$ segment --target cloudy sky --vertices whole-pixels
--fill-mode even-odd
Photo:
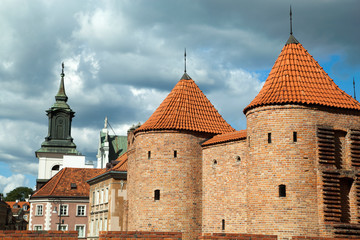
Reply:
[[[227,121],[237,130],[246,128],[246,121],[242,111],[259,91],[289,35],[289,6],[292,5],[294,35],[342,89],[353,96],[352,80],[354,76],[358,83],[358,94],[360,98],[360,13],[360,0],[301,0],[258,0],[254,1],[228,0],[119,0],[115,1],[27,0],[1,0],[0,9],[0,143],[0,192],[6,193],[18,186],[34,187],[37,175],[38,163],[34,153],[39,148],[47,133],[48,123],[45,111],[54,103],[60,80],[61,62],[65,63],[65,84],[70,106],[76,113],[73,122],[72,135],[79,151],[86,155],[87,160],[95,160],[99,133],[106,115],[116,134],[126,134],[127,129],[132,125],[146,120],[171,90],[183,74],[184,67],[183,54],[187,48],[187,71]]]

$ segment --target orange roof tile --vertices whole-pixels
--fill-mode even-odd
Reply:
[[[127,171],[127,161],[128,163],[127,153],[125,153],[119,157],[116,161],[119,161],[119,163],[112,168],[111,171]]]
[[[89,185],[85,182],[98,174],[105,169],[76,168],[64,168],[60,171],[53,177],[40,189],[36,193],[31,196],[34,197],[89,197]],[[76,188],[72,189],[71,187],[71,183],[76,183]]]
[[[245,130],[241,130],[239,131],[238,131],[227,133],[217,135],[203,143],[202,146],[205,146],[217,144],[227,142],[235,141],[239,140],[244,139],[247,137],[247,131]]]
[[[283,48],[270,73],[262,89],[252,102],[244,109],[244,113],[255,107],[267,105],[295,103],[295,104],[314,105],[320,105],[330,107],[360,110],[360,103],[339,88],[318,63],[291,34],[289,40]]]
[[[136,132],[154,130],[187,130],[199,132],[213,133],[216,134],[235,131],[222,117],[200,89],[190,77],[185,73],[179,82],[175,86],[169,94],[156,110],[145,123],[136,130]]]
[[[19,208],[22,208],[24,204],[25,206],[25,204],[29,206],[30,206],[30,203],[25,201],[18,201],[20,202],[12,201],[6,201],[7,204],[12,208],[15,206],[13,205],[18,205]]]

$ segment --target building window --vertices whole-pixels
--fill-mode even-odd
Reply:
[[[148,159],[151,159],[151,151],[148,151]]]
[[[57,224],[57,230],[62,231],[68,231],[68,225],[66,224],[67,225],[63,224]]]
[[[268,133],[268,143],[272,143],[271,134],[272,133]]]
[[[85,205],[78,205],[77,208],[77,216],[86,216]]]
[[[213,160],[213,164],[214,166],[217,165],[217,160]]]
[[[108,198],[109,190],[107,187],[105,190],[105,203],[108,203]]]
[[[95,223],[93,218],[91,221],[91,227],[90,231],[92,236],[94,236],[95,232],[95,225],[94,227]]]
[[[100,218],[99,225],[99,231],[102,231],[103,220],[104,219]]]
[[[98,236],[99,233],[98,228],[98,219],[95,219],[95,236]]]
[[[75,231],[79,232],[78,233],[78,238],[85,238],[85,225],[75,225]]]
[[[68,216],[68,205],[60,205],[59,210],[60,208],[59,214],[62,216]]]
[[[107,231],[107,218],[104,218],[104,231]]]
[[[23,208],[24,211],[27,211],[28,209],[28,205],[26,204],[24,204],[22,208]]]
[[[38,231],[42,231],[42,225],[34,225],[33,230]]]
[[[35,215],[38,216],[42,216],[43,214],[43,205],[36,205],[36,211]]]
[[[96,198],[95,203],[96,205],[99,204],[99,196],[100,194],[99,189],[96,193]]]
[[[222,219],[222,230],[225,230],[225,219]]]
[[[99,203],[102,204],[103,202],[103,197],[104,191],[102,188],[99,198]]]
[[[159,191],[158,189],[154,191],[154,200],[160,200],[160,189]]]
[[[95,205],[95,191],[93,191],[92,196],[92,205]]]
[[[293,132],[293,142],[297,142],[297,132]]]
[[[174,158],[177,158],[177,150],[174,150]]]
[[[239,156],[237,156],[236,159],[237,162],[241,162],[241,157]]]
[[[279,184],[279,197],[286,197],[286,185],[281,184],[280,186]]]

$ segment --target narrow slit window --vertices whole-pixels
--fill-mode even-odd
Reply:
[[[222,230],[225,230],[225,219],[222,219]]]
[[[286,197],[286,185],[281,184],[280,186],[279,184],[279,197]]]
[[[148,151],[148,159],[151,159],[151,151]]]
[[[174,150],[174,158],[177,158],[177,150]]]
[[[297,132],[293,132],[293,142],[297,142]]]
[[[272,143],[271,134],[272,133],[268,133],[268,143]]]
[[[154,200],[160,200],[160,190],[158,189],[154,191]]]
[[[241,157],[239,156],[237,156],[236,159],[237,162],[241,162]]]

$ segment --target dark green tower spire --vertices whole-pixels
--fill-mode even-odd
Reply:
[[[36,153],[37,158],[41,154],[51,153],[73,155],[81,155],[81,153],[76,150],[76,146],[73,142],[73,138],[71,136],[71,123],[75,113],[69,106],[67,103],[68,98],[65,92],[64,77],[64,63],[62,63],[62,68],[61,79],[59,89],[57,94],[55,98],[56,101],[51,108],[46,111],[49,119],[48,135],[47,136],[42,144],[40,149]]]

